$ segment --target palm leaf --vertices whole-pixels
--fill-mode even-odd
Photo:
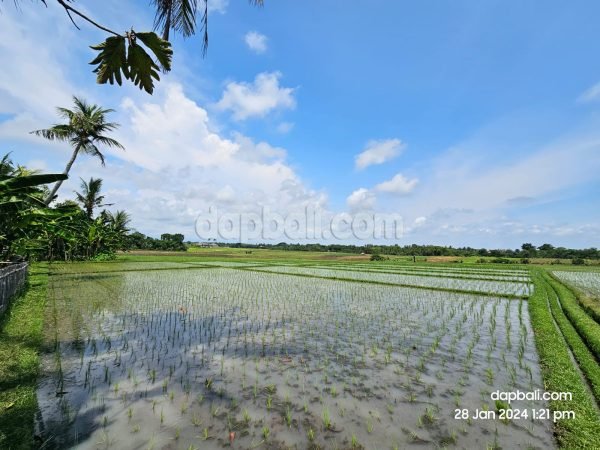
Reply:
[[[173,52],[170,43],[166,40],[160,38],[156,33],[150,32],[142,32],[136,33],[136,37],[140,39],[146,47],[148,47],[156,57],[159,64],[164,73],[171,70],[171,63]]]
[[[0,193],[4,193],[14,189],[21,189],[51,183],[62,180],[66,180],[68,176],[64,174],[41,174],[37,175],[32,175],[20,177],[15,177],[0,181]]]
[[[130,76],[129,78],[134,82],[134,84],[152,95],[154,88],[154,83],[153,78],[158,81],[160,78],[158,72],[160,69],[156,63],[152,59],[141,46],[132,41],[129,45],[128,50],[128,57],[127,61],[129,66]]]
[[[92,71],[97,74],[97,83],[104,84],[108,82],[112,85],[116,81],[118,85],[122,85],[122,80],[121,71],[129,79],[129,70],[127,61],[125,37],[121,36],[113,36],[108,38],[103,42],[96,46],[90,46],[94,50],[99,51],[98,55],[90,64],[98,66]]]

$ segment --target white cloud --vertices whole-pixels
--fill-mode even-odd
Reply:
[[[368,167],[368,166],[382,164],[398,156],[406,146],[398,139],[389,139],[387,140],[372,140],[368,142],[364,150],[359,154],[355,156],[355,166],[357,170],[362,170]]]
[[[12,117],[0,123],[0,138],[11,139],[27,137],[40,143],[40,139],[29,135],[30,131],[40,127],[40,123],[47,125],[56,119],[56,105],[71,105],[71,95],[78,92],[67,77],[67,72],[60,58],[65,57],[61,43],[72,41],[72,30],[59,27],[54,32],[53,39],[43,40],[31,38],[32,30],[47,28],[47,24],[62,20],[64,15],[54,7],[40,12],[37,5],[23,5],[22,11],[17,12],[13,6],[8,4],[0,13],[0,57],[3,62],[0,72],[0,114],[6,114]]]
[[[294,94],[295,88],[287,88],[279,85],[279,79],[282,77],[280,72],[265,72],[257,75],[253,83],[237,82],[232,82],[228,83],[221,99],[216,106],[220,109],[233,111],[234,120],[243,120],[254,117],[263,117],[274,110],[283,109],[294,109],[296,105]]]
[[[173,231],[179,229],[192,239],[194,222],[199,213],[214,205],[223,212],[257,212],[264,206],[285,215],[310,205],[324,207],[328,201],[326,196],[307,187],[287,162],[285,149],[254,140],[235,131],[229,138],[211,129],[207,111],[187,97],[181,85],[164,81],[153,97],[144,97],[142,101],[128,98],[123,101],[122,127],[117,137],[126,146],[126,152],[110,151],[111,156],[119,158],[110,164],[110,170],[103,170],[89,159],[79,161],[74,168],[75,178],[80,172],[105,178],[105,185],[118,190],[111,200],[132,213],[134,225],[143,232],[158,233],[163,229]],[[63,194],[69,196],[71,191],[67,186]]]
[[[351,193],[347,198],[346,202],[351,211],[356,211],[367,210],[371,209],[375,206],[376,198],[374,194],[369,190],[365,188],[359,188]]]
[[[229,0],[208,0],[208,10],[209,14],[215,12],[222,14],[225,14],[226,11],[229,3]],[[199,2],[199,6],[200,8],[204,8],[203,2]],[[202,14],[203,12],[204,11],[199,12]]]
[[[419,180],[415,178],[409,180],[401,174],[399,173],[391,179],[376,185],[375,189],[379,191],[393,194],[404,195],[408,194],[413,191],[416,186]]]
[[[293,129],[294,125],[294,123],[288,122],[281,122],[276,128],[277,132],[282,133],[280,134],[285,134],[289,132]]]
[[[414,227],[418,227],[422,226],[426,223],[427,219],[426,217],[422,216],[418,217],[414,220]]]
[[[244,37],[245,42],[249,48],[249,49],[258,54],[264,53],[267,49],[267,37],[264,35],[255,31],[249,31]]]
[[[592,86],[581,94],[578,98],[577,101],[581,103],[585,103],[600,100],[600,82]]]

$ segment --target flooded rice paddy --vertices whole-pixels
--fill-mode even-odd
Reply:
[[[517,448],[553,448],[551,422],[543,420],[455,420],[455,409],[494,411],[499,407],[490,398],[491,391],[530,391],[543,388],[525,300],[347,281],[218,267],[193,269],[72,272],[63,268],[50,278],[47,323],[48,352],[38,393],[40,409],[37,427],[46,448],[115,449],[272,449]],[[546,408],[542,401],[513,402],[512,408]],[[446,278],[449,287],[472,280]],[[522,283],[501,283],[518,293]]]
[[[570,284],[578,288],[588,295],[600,298],[600,272],[587,272],[557,271],[552,272],[561,280]]]

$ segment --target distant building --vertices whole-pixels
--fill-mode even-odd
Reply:
[[[195,246],[203,248],[214,248],[218,247],[218,244],[215,242],[203,242],[195,244]]]

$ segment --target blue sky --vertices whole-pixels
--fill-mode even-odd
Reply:
[[[23,1],[20,12],[5,1],[0,16],[0,92],[0,144],[17,162],[44,170],[61,171],[68,157],[69,149],[34,138],[26,132],[55,122],[54,106],[68,106],[72,93],[117,110],[112,118],[123,125],[116,136],[127,146],[126,152],[110,152],[106,169],[87,157],[77,161],[61,196],[70,197],[80,177],[101,176],[110,201],[132,213],[134,228],[151,235],[179,231],[194,240],[194,219],[210,205],[238,213],[266,206],[284,215],[313,204],[331,213],[394,212],[404,216],[405,234],[398,244],[423,243],[515,248],[525,241],[578,247],[597,246],[600,241],[600,84],[600,30],[597,26],[600,5],[594,1],[558,2],[455,1],[440,2],[374,1],[367,2],[322,1],[318,2],[267,1],[264,8],[253,8],[244,1],[210,0],[210,46],[207,58],[201,59],[201,38],[174,39],[174,70],[163,78],[153,97],[131,87],[97,86],[88,63],[94,56],[87,46],[104,40],[104,34],[82,23],[79,32],[52,0],[47,8]],[[102,23],[118,30],[151,28],[152,14],[145,2],[107,0],[102,10],[92,1],[77,2]]]

